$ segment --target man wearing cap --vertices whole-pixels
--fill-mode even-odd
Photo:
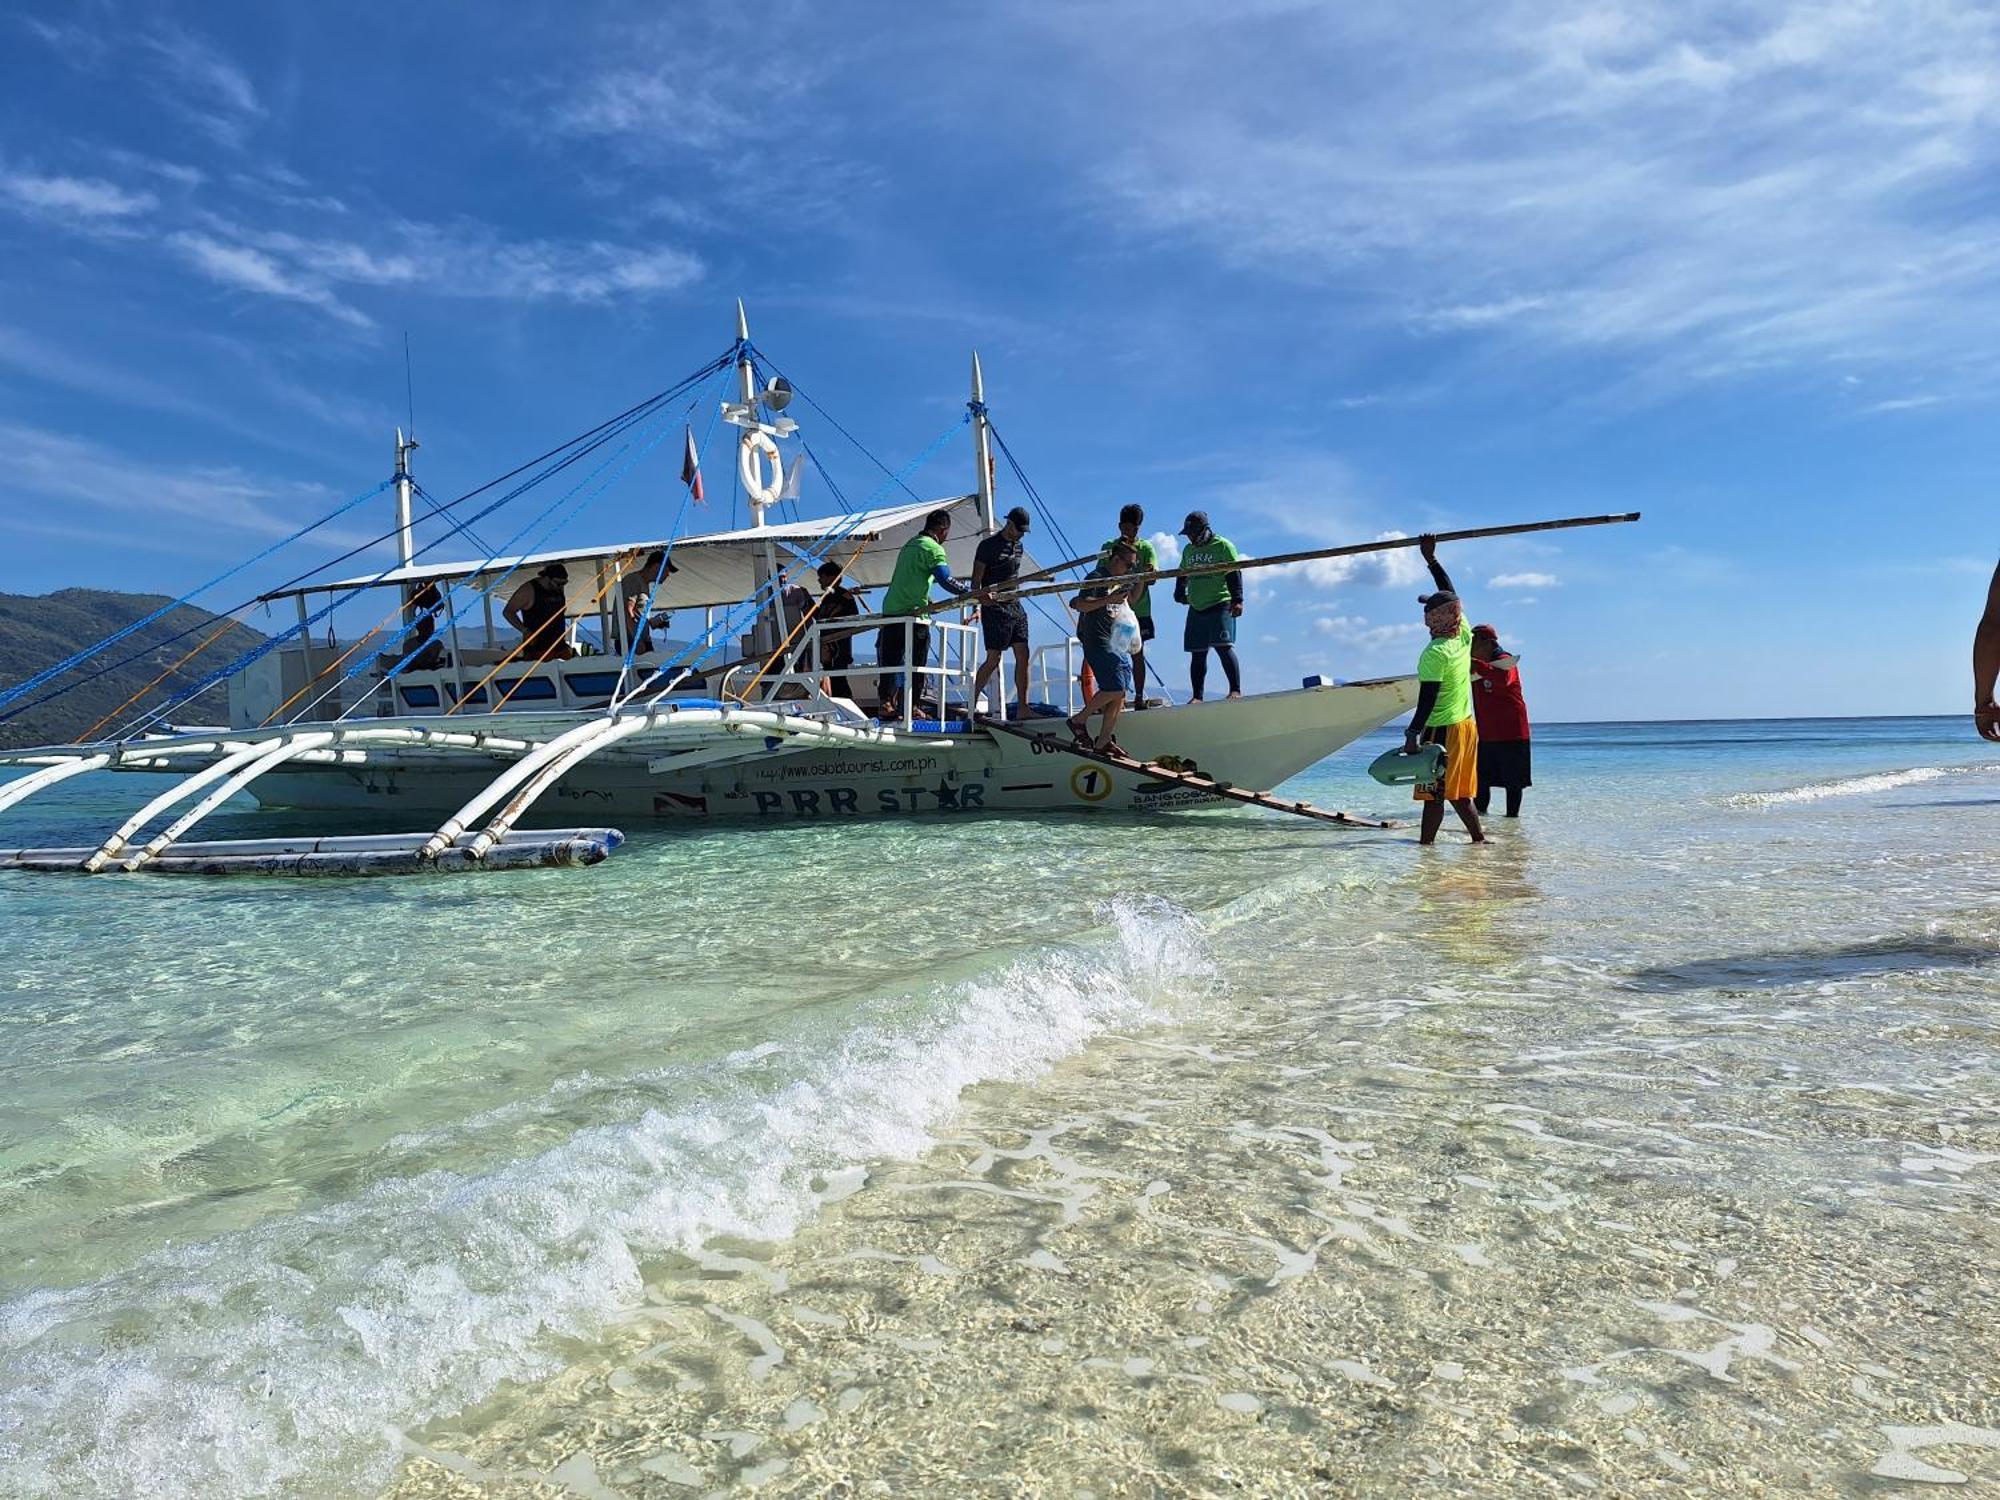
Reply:
[[[1030,675],[1030,636],[1026,608],[1017,598],[983,602],[979,608],[985,656],[976,673],[972,697],[975,708],[982,702],[987,685],[997,670],[1004,652],[1013,652],[1015,696],[1008,718],[1019,718],[1028,702]],[[976,547],[970,582],[975,593],[1011,585],[1019,575],[1024,541],[1032,520],[1027,509],[1017,506],[1009,511],[1002,527]]]
[[[575,654],[566,637],[567,569],[561,562],[547,564],[514,592],[502,610],[505,620],[522,634],[523,641],[516,654],[534,662],[569,659]]]
[[[1413,797],[1423,803],[1419,843],[1432,845],[1442,824],[1444,805],[1448,801],[1476,843],[1486,841],[1474,802],[1478,787],[1478,734],[1471,698],[1471,633],[1449,576],[1435,557],[1436,537],[1428,533],[1419,538],[1421,553],[1437,587],[1435,592],[1418,597],[1431,638],[1418,661],[1419,698],[1405,737],[1404,752],[1414,754],[1420,742],[1441,744],[1447,754],[1440,783],[1416,785]]]
[[[1204,696],[1208,650],[1213,649],[1222,665],[1228,684],[1227,698],[1241,698],[1240,668],[1234,652],[1236,624],[1243,611],[1244,591],[1240,569],[1230,568],[1227,572],[1215,571],[1175,578],[1174,600],[1187,606],[1183,645],[1190,654],[1191,699],[1199,702]],[[1180,532],[1189,542],[1182,555],[1181,569],[1216,568],[1240,561],[1240,554],[1230,541],[1215,534],[1204,511],[1192,511],[1186,517]]]
[[[933,582],[956,596],[970,592],[967,584],[952,577],[945,542],[949,535],[951,519],[949,510],[939,509],[928,513],[921,531],[902,546],[881,607],[884,616],[916,616],[928,607]],[[928,666],[931,630],[927,623],[906,624],[893,619],[877,631],[877,663],[884,669],[878,680],[879,719],[899,718],[902,711],[902,689],[914,674],[899,668]],[[920,700],[924,689],[921,679],[909,684],[911,699]]]
[[[1152,541],[1140,535],[1145,516],[1141,505],[1134,503],[1121,507],[1118,523],[1118,535],[1100,547],[1100,562],[1122,541],[1135,550],[1134,573],[1148,574],[1159,570],[1157,551]],[[1150,609],[1151,581],[1138,585],[1131,606],[1139,623],[1141,647],[1131,653],[1134,687],[1130,707],[1135,710],[1144,709],[1147,676],[1144,643],[1155,638],[1155,625]]]
[[[1518,667],[1519,658],[1503,650],[1492,624],[1473,625],[1470,646],[1474,717],[1478,735],[1478,787],[1474,806],[1482,816],[1488,811],[1492,789],[1505,790],[1505,817],[1518,818],[1524,789],[1531,785],[1530,727]]]
[[[628,640],[635,641],[634,654],[650,652],[656,648],[653,632],[666,630],[670,617],[666,610],[647,612],[648,601],[664,586],[666,577],[678,571],[663,549],[655,549],[634,565],[623,578],[620,586]]]

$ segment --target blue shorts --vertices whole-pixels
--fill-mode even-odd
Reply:
[[[1184,649],[1190,652],[1202,651],[1212,647],[1233,644],[1236,637],[1237,619],[1226,602],[1205,610],[1188,609],[1184,630]]]
[[[1099,691],[1116,690],[1131,696],[1134,689],[1134,679],[1131,659],[1129,655],[1113,651],[1106,647],[1083,644],[1083,653],[1086,662],[1093,674]]]

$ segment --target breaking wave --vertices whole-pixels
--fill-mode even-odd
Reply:
[[[1782,790],[1735,794],[1724,800],[1732,806],[1763,807],[1882,792],[1947,777],[2000,771],[2000,765],[1961,765],[1944,767],[1930,766],[1830,780]]]
[[[0,1490],[25,1496],[373,1493],[395,1469],[397,1432],[469,1407],[509,1380],[535,1379],[561,1368],[560,1339],[593,1336],[642,1299],[641,1262],[722,1235],[780,1239],[853,1182],[867,1161],[919,1153],[968,1085],[1029,1078],[1108,1029],[1164,1020],[1214,969],[1196,919],[1164,903],[1119,902],[1106,909],[1112,935],[1101,944],[1040,950],[999,972],[931,992],[884,999],[832,1043],[762,1045],[704,1070],[703,1088],[624,1121],[581,1129],[547,1150],[476,1176],[438,1170],[380,1183],[353,1200],[198,1244],[168,1248],[95,1285],[25,1294],[0,1308]]]

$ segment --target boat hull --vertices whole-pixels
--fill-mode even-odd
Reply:
[[[1063,754],[1058,745],[1068,737],[1060,719],[1048,719],[1046,743],[980,730],[914,738],[907,746],[781,752],[705,767],[654,772],[641,760],[586,760],[542,799],[531,822],[622,821],[790,821],[968,812],[1131,812],[1229,804],[1180,784]],[[1415,679],[1400,678],[1312,688],[1125,714],[1117,729],[1121,745],[1138,759],[1195,769],[1240,787],[1272,788],[1415,705]],[[257,780],[252,791],[264,806],[444,818],[480,792],[496,774],[491,762],[400,764],[386,756],[363,765],[287,767]]]

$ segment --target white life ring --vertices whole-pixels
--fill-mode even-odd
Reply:
[[[753,503],[765,506],[775,503],[780,497],[784,477],[782,458],[774,440],[767,433],[752,430],[745,432],[739,446],[739,474],[747,496]],[[768,464],[768,474],[762,470],[758,461],[762,457]]]

